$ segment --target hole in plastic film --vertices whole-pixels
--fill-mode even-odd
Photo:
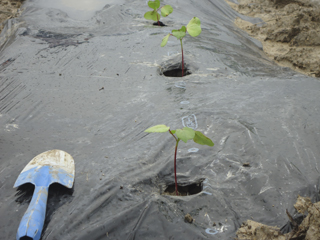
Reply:
[[[195,130],[198,126],[196,116],[193,114],[191,114],[191,115],[183,117],[182,119],[182,123],[184,127],[188,127],[193,129]]]
[[[186,185],[182,185],[178,184],[178,191],[180,196],[187,196],[197,194],[201,192],[202,192],[202,179],[198,180],[200,181]],[[175,183],[171,183],[173,184],[168,185],[163,194],[168,195],[166,194],[172,195],[173,192],[175,196]]]
[[[213,235],[217,234],[219,232],[217,230],[209,228],[208,228],[204,231],[207,233]]]
[[[181,66],[176,67],[178,68],[171,68],[170,70],[166,70],[162,72],[163,75],[167,77],[185,77],[186,76],[192,74],[192,72],[186,67],[185,67],[183,76],[182,75],[182,71]]]
[[[198,152],[200,150],[197,148],[192,148],[188,149],[188,152]]]
[[[160,22],[154,22],[153,25],[155,26],[159,26],[159,24],[162,28],[162,26],[166,26],[163,22],[159,21]]]

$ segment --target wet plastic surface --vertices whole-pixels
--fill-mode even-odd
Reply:
[[[168,26],[159,28],[142,17],[148,6],[142,1],[105,1],[106,5],[95,12],[89,9],[84,19],[72,18],[66,7],[46,5],[46,1],[35,0],[24,3],[25,10],[19,19],[10,21],[1,35],[0,76],[0,219],[1,239],[14,239],[21,219],[28,206],[28,194],[19,195],[13,185],[22,169],[37,154],[52,149],[61,149],[71,154],[75,161],[76,171],[74,191],[71,195],[57,189],[56,195],[49,197],[47,213],[42,239],[84,240],[107,239],[232,239],[243,220],[251,219],[265,224],[283,226],[287,221],[285,208],[292,212],[297,195],[317,197],[319,172],[320,84],[318,79],[310,78],[274,64],[262,53],[261,44],[234,26],[233,21],[238,15],[223,1],[171,1],[174,12],[162,21]],[[173,182],[173,165],[174,139],[168,134],[145,134],[144,129],[157,124],[165,124],[174,128],[189,126],[204,132],[216,145],[212,148],[191,143],[180,144],[177,163],[178,182],[188,184],[204,179],[202,192],[195,195],[183,197],[160,195],[160,189]],[[161,40],[169,31],[189,22],[194,15],[201,19],[202,34],[195,38],[188,36],[184,39],[185,60],[193,73],[183,78],[168,78],[159,74],[160,68],[170,61],[177,63],[180,59],[180,43],[172,38],[164,49],[160,47]],[[183,219],[188,212],[194,220],[191,225]]]

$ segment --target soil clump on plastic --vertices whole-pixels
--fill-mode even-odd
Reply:
[[[288,233],[283,234],[278,227],[270,226],[265,225],[251,220],[244,222],[237,232],[237,240],[289,240],[287,239],[311,240],[320,239],[320,202],[314,203],[311,202],[310,198],[298,196],[297,202],[294,206],[297,212],[305,216],[306,216],[300,224],[287,212],[290,223],[292,227],[292,231]]]
[[[262,42],[264,52],[272,59],[280,65],[285,67],[289,67],[301,73],[314,77],[320,77],[320,2],[311,0],[296,0],[292,1],[284,0],[238,0],[238,4],[232,3],[226,0],[233,9],[242,14],[248,16],[263,19],[260,23],[253,24],[238,18],[235,20],[235,24],[240,28],[246,31],[251,36]]]
[[[1,32],[4,26],[3,27],[3,23],[7,20],[11,18],[15,18],[15,17],[19,16],[20,12],[20,8],[24,0],[0,0],[0,32]]]

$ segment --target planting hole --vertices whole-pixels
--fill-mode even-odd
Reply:
[[[159,25],[158,22],[154,22],[153,25],[156,26],[160,26],[161,27],[166,26],[163,22],[159,21]]]
[[[167,76],[168,77],[182,77],[182,71],[181,67],[173,69],[172,69],[164,71],[163,70],[163,75]],[[191,71],[187,68],[185,68],[184,71],[183,77],[191,74]]]
[[[201,192],[203,188],[202,181],[203,183],[203,179],[198,182],[187,185],[179,185],[178,183],[178,192],[179,196],[187,196],[196,194]],[[171,195],[175,196],[176,195],[175,190],[175,183],[168,185],[163,194],[166,195]]]
[[[160,64],[160,66],[158,69],[158,73],[167,77],[182,77],[182,57],[181,53],[177,54],[171,58]],[[184,68],[183,77],[192,74],[199,69],[198,68],[193,62],[195,57],[192,58],[191,59],[187,53],[184,57]]]

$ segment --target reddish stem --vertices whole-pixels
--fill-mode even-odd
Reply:
[[[180,39],[181,46],[182,58],[182,78],[184,74],[184,59],[183,50],[182,39]]]
[[[179,140],[179,138],[176,142],[175,152],[174,159],[174,167],[175,183],[175,190],[177,197],[178,195],[178,189],[177,182],[176,167],[176,159],[177,151]]]
[[[177,139],[171,131],[169,128],[169,130],[170,134],[174,137],[177,142]]]
[[[177,139],[171,131],[169,128],[169,130],[170,134],[175,138],[176,142],[175,152],[174,159],[174,167],[175,183],[175,190],[177,197],[178,195],[178,190],[177,183],[176,168],[176,159],[178,144],[180,140],[181,139]]]

